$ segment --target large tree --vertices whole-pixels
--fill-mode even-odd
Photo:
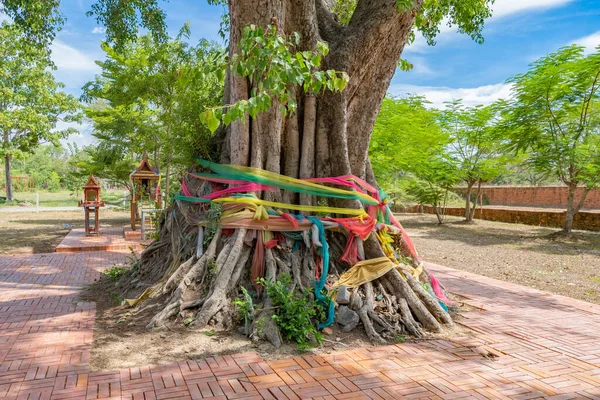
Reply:
[[[254,167],[295,178],[304,178],[355,175],[376,186],[368,156],[369,142],[378,111],[405,47],[417,30],[432,44],[442,21],[480,41],[484,19],[490,16],[490,0],[367,0],[330,2],[326,0],[231,0],[227,2],[229,21],[229,51],[223,103],[226,108],[208,110],[203,117],[213,129],[217,118],[223,123],[213,138],[222,163]],[[176,209],[167,215],[160,238],[145,250],[135,282],[154,279],[160,283],[147,292],[165,301],[165,305],[152,321],[151,325],[165,324],[171,316],[193,314],[194,326],[229,325],[232,318],[231,298],[237,296],[239,282],[252,289],[247,283],[246,265],[254,248],[265,256],[269,280],[289,270],[298,288],[310,286],[316,271],[312,245],[301,245],[296,252],[261,247],[242,227],[229,236],[218,228],[202,257],[196,258],[196,227],[183,217],[187,215],[210,217],[214,210],[203,213],[200,206],[189,207],[176,203]],[[452,323],[448,314],[425,288],[437,285],[424,269],[415,279],[404,263],[418,264],[418,259],[400,257],[395,269],[357,289],[358,299],[353,304],[369,337],[379,341],[403,331],[419,334],[421,327],[435,332]],[[98,0],[91,11],[107,29],[107,34],[118,48],[135,38],[139,24],[152,30],[158,40],[164,40],[164,15],[155,0]],[[263,191],[267,200],[281,200],[294,204],[315,204],[314,195],[300,196],[293,192]],[[372,233],[361,245],[366,259],[386,257],[380,243]],[[319,203],[328,202],[331,206],[362,209],[361,202],[347,199],[319,198]],[[269,297],[257,292],[256,299],[263,303],[261,313],[273,313]],[[340,234],[327,235],[334,255],[340,246]],[[188,189],[198,195],[210,189],[208,185],[197,186],[190,180]],[[275,343],[278,335],[266,326],[259,330]],[[397,236],[401,248],[409,245],[407,235]],[[348,267],[339,263],[341,272]]]
[[[505,126],[510,133],[514,147],[518,150],[527,152],[530,168],[542,174],[554,176],[568,187],[567,209],[563,229],[563,233],[570,233],[575,215],[583,206],[587,195],[591,189],[600,185],[600,47],[593,53],[586,55],[584,47],[573,45],[559,50],[535,61],[526,73],[516,75],[508,81],[514,85],[511,99],[506,103]]]
[[[18,27],[5,21],[0,26],[0,156],[4,159],[6,182],[6,201],[13,201],[13,188],[11,166],[12,160],[34,151],[39,144],[47,142],[55,142],[75,131],[73,128],[55,129],[59,121],[67,122],[76,121],[79,117],[77,113],[78,103],[74,97],[61,91],[62,85],[55,80],[51,72],[52,66],[46,47],[33,45]]]

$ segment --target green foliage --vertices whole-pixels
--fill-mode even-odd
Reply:
[[[401,335],[397,335],[395,338],[395,342],[398,344],[402,344],[406,342],[407,338],[405,336]]]
[[[187,42],[190,32],[186,24],[176,37],[165,41],[158,41],[151,35],[142,36],[119,47],[103,44],[107,59],[99,64],[104,71],[84,87],[83,100],[87,101],[86,114],[94,123],[95,135],[99,143],[97,147],[89,149],[88,167],[80,165],[82,174],[93,172],[125,185],[129,185],[129,174],[139,161],[143,151],[147,151],[155,168],[160,168],[165,184],[167,171],[172,175],[182,171],[190,165],[195,157],[213,158],[209,145],[211,134],[198,117],[198,111],[221,103],[224,79],[215,73],[208,72],[209,66],[222,51],[219,47],[203,40],[193,47]]]
[[[343,91],[349,79],[346,73],[333,70],[319,71],[322,59],[329,51],[327,44],[319,41],[314,51],[296,51],[300,44],[300,35],[296,32],[287,37],[278,33],[276,27],[270,26],[266,28],[251,25],[244,28],[238,51],[229,61],[224,53],[214,70],[224,74],[227,67],[239,75],[248,78],[252,86],[249,100],[240,100],[233,104],[209,108],[202,114],[202,118],[208,128],[214,132],[222,122],[226,126],[232,122],[249,116],[255,118],[259,113],[269,110],[273,103],[277,103],[283,115],[295,112],[297,105],[292,85],[302,88],[306,93],[311,92],[318,93],[324,90]]]
[[[120,305],[121,301],[120,302],[120,297],[117,291],[108,290],[107,292],[108,296],[112,298],[114,306],[115,305]]]
[[[99,24],[106,27],[106,34],[108,39],[116,44],[119,48],[128,42],[135,41],[139,32],[139,26],[146,30],[150,31],[155,41],[159,42],[163,42],[167,40],[166,25],[165,21],[166,15],[159,5],[159,0],[98,0],[91,6],[91,11],[87,12],[87,16],[94,16]]]
[[[358,0],[336,0],[332,11],[336,14],[340,22],[344,25],[348,25],[356,7]]]
[[[396,200],[406,191],[417,198],[419,202],[437,207],[447,191],[458,181],[458,172],[455,161],[451,157],[448,151],[450,136],[439,126],[439,111],[425,107],[429,103],[422,97],[414,96],[396,99],[388,97],[384,99],[379,115],[374,128],[369,151],[370,160],[379,184]]]
[[[218,272],[218,265],[214,259],[208,260],[207,267],[210,277],[215,276]]]
[[[444,21],[449,27],[456,26],[458,32],[469,35],[476,43],[483,43],[483,37],[481,33],[483,28],[485,19],[490,17],[492,13],[491,7],[495,0],[424,0],[416,15],[415,22],[415,29],[420,32],[430,45],[435,44],[435,36],[440,33],[439,25]],[[414,8],[415,0],[396,0],[398,6],[400,10],[410,10]]]
[[[102,275],[113,281],[118,281],[123,274],[127,271],[125,267],[114,266],[102,272]]]
[[[311,343],[315,342],[319,344],[322,342],[322,335],[316,327],[319,320],[323,319],[325,313],[323,307],[313,300],[309,291],[300,292],[292,290],[292,278],[287,274],[281,274],[278,280],[272,281],[260,278],[257,283],[263,285],[273,304],[275,311],[272,317],[275,321],[283,337],[288,340],[295,342],[300,349],[304,350],[310,347]]]
[[[74,128],[56,129],[58,121],[79,121],[81,116],[77,112],[79,106],[77,100],[72,96],[60,91],[63,85],[55,81],[51,71],[53,67],[47,49],[32,45],[25,34],[15,25],[4,22],[0,23],[0,157],[9,159],[22,158],[33,151],[41,144],[48,142],[58,145],[58,140],[74,132]]]
[[[502,103],[504,117],[503,127],[511,139],[512,148],[518,151],[526,151],[528,155],[528,166],[539,173],[550,175],[570,186],[584,185],[589,188],[597,187],[600,183],[600,93],[597,88],[600,84],[600,46],[595,53],[586,55],[583,47],[573,45],[559,50],[535,61],[526,73],[514,76],[508,81],[514,85],[511,100]]]
[[[465,107],[460,100],[447,103],[446,109],[440,113],[440,125],[450,138],[451,155],[458,162],[462,180],[471,185],[476,182],[489,182],[498,176],[503,170],[506,162],[505,153],[505,141],[500,131],[497,127],[498,119],[498,108],[494,106],[487,106]]]
[[[0,0],[0,14],[6,14],[20,29],[27,40],[39,48],[47,47],[51,43],[55,36],[57,31],[61,28],[64,22],[64,17],[60,11],[60,0],[45,0],[41,1],[25,0]]]
[[[234,300],[233,303],[236,307],[240,321],[243,321],[246,328],[247,328],[254,318],[254,307],[252,298],[248,292],[244,287],[240,287],[242,293],[242,297]]]
[[[400,59],[398,63],[398,68],[400,68],[400,70],[407,72],[413,69],[414,65],[405,59]]]
[[[82,157],[83,151],[75,145],[68,144],[67,148],[60,146],[55,146],[51,144],[38,146],[31,155],[24,155],[23,158],[14,160],[12,164],[14,176],[27,176],[30,180],[36,190],[47,190],[56,192],[62,189],[67,189],[77,193],[84,184],[87,177],[75,178],[73,174],[74,169],[71,164]],[[14,181],[16,191],[26,191],[27,187],[19,187],[18,181]]]

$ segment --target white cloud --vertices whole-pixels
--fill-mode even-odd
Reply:
[[[514,14],[526,12],[534,12],[563,6],[576,0],[496,0],[492,7],[492,17],[485,22],[488,23]],[[415,40],[411,45],[406,47],[406,52],[423,53],[427,52],[429,47],[426,42],[425,38],[417,31]],[[445,40],[458,35],[456,26],[450,27],[447,25],[448,20],[444,19],[440,24],[440,33],[436,36],[436,41]]]
[[[96,139],[92,136],[93,130],[93,126],[90,120],[85,120],[80,123],[59,121],[56,126],[55,130],[63,130],[69,128],[75,128],[79,133],[69,135],[66,139],[62,139],[61,142],[64,146],[67,143],[72,143],[77,144],[80,148],[82,147],[96,142]]]
[[[395,96],[403,96],[407,94],[423,95],[430,102],[432,107],[443,108],[445,102],[462,99],[464,104],[468,106],[473,106],[481,104],[488,105],[501,98],[509,98],[512,85],[506,84],[496,84],[483,86],[472,88],[455,88],[428,86],[421,86],[406,84],[391,84],[387,92]]]
[[[594,51],[596,47],[600,46],[600,31],[598,31],[592,34],[575,40],[574,43],[580,45],[584,46],[585,48],[586,53],[590,53]]]
[[[100,68],[95,63],[93,59],[84,53],[74,48],[59,40],[55,40],[52,44],[51,48],[52,52],[52,59],[59,70],[82,71],[99,72]]]
[[[560,7],[574,1],[575,0],[497,0],[492,6],[493,14],[492,18],[500,18],[508,15],[531,10],[537,11],[552,8]]]
[[[102,27],[96,26],[92,31],[93,34],[104,34],[106,32],[106,28]]]
[[[407,73],[423,77],[424,76],[431,77],[439,74],[439,72],[432,69],[429,65],[424,57],[418,56],[412,54],[406,57],[406,61],[410,62],[414,67]],[[401,73],[406,74],[406,71]]]

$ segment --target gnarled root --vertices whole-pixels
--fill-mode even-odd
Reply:
[[[204,302],[201,309],[197,314],[194,326],[199,327],[203,327],[208,324],[211,318],[224,307],[228,305],[227,298],[227,293],[229,293],[231,288],[236,286],[238,282],[232,282],[231,278],[236,267],[240,262],[244,267],[250,255],[250,251],[244,251],[244,241],[246,233],[246,229],[241,228],[236,231],[231,241],[231,245],[229,251],[222,251],[217,260],[217,267],[218,271],[211,285],[211,291]],[[220,257],[225,254],[227,257]],[[244,254],[244,259],[241,258]]]
[[[382,344],[386,342],[379,334],[375,329],[371,320],[369,316],[370,312],[372,316],[374,308],[374,296],[373,287],[371,282],[366,282],[363,286],[365,293],[365,300],[363,306],[358,310],[358,314],[365,329],[365,331],[368,337],[375,342],[382,343]]]

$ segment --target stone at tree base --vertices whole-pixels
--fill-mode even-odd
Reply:
[[[355,328],[358,324],[360,319],[359,315],[346,306],[340,306],[337,311],[336,316],[336,320],[339,324],[343,326],[342,329],[343,332],[349,332]]]
[[[355,290],[352,294],[350,300],[350,305],[349,305],[351,309],[356,311],[360,309],[363,305],[363,303],[362,299],[358,293],[359,292]]]
[[[347,288],[346,286],[340,286],[338,289],[336,299],[336,303],[342,305],[346,305],[350,303],[350,293]]]

